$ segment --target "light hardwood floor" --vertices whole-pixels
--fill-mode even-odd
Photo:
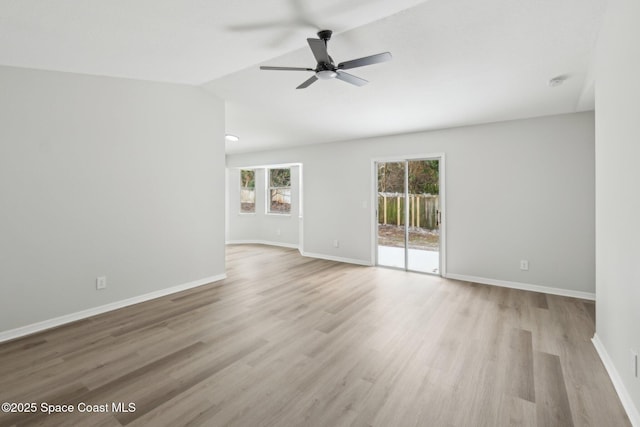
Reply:
[[[227,247],[227,280],[81,321],[0,345],[0,402],[91,403],[134,402],[135,413],[0,414],[0,425],[139,426],[460,426],[630,426],[607,374],[590,341],[594,331],[594,303],[583,300],[461,282],[388,269],[363,267],[301,257],[295,250],[249,245]]]

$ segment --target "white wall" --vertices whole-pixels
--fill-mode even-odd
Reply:
[[[385,156],[442,153],[446,154],[447,226],[447,270],[449,274],[563,289],[577,294],[594,292],[594,119],[592,113],[581,113],[436,131],[309,146],[293,149],[227,156],[227,166],[296,162],[303,163],[304,225],[304,252],[372,264],[371,202],[372,192],[371,159]],[[529,259],[531,270],[524,272],[519,270],[519,259]],[[340,241],[339,249],[332,246],[334,238]]]
[[[597,51],[596,80],[596,195],[597,271],[596,284],[597,338],[605,349],[605,363],[608,356],[610,372],[622,391],[624,404],[627,395],[627,410],[635,421],[635,425],[640,426],[640,379],[633,376],[631,349],[640,352],[640,103],[640,28],[637,21],[640,16],[640,3],[636,0],[610,0]]]
[[[300,182],[300,165],[283,165],[291,169],[291,214],[266,214],[267,200],[267,168],[252,165],[246,165],[242,168],[255,169],[256,207],[255,214],[240,213],[240,168],[229,168],[227,175],[227,192],[228,196],[227,215],[227,243],[266,243],[298,248],[299,244],[299,231],[301,219],[299,218]]]
[[[194,281],[224,274],[224,106],[221,101],[195,87],[4,67],[0,68],[0,332]],[[95,279],[107,275],[108,289],[96,292]]]

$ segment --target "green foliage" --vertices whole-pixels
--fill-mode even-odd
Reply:
[[[253,170],[243,170],[245,169],[241,170],[241,187],[244,188],[254,189],[255,187],[255,171]]]
[[[439,160],[420,160],[418,161],[409,161],[409,193],[414,194],[439,194]]]
[[[270,169],[269,171],[270,187],[291,187],[291,172],[289,168],[284,169]]]
[[[413,160],[408,162],[408,167],[409,193],[414,194],[431,194],[435,195],[439,194],[439,160]],[[378,164],[378,191],[384,193],[404,193],[405,166],[404,162],[382,162]]]

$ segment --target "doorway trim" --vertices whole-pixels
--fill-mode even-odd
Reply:
[[[443,277],[447,277],[446,236],[446,228],[447,224],[446,215],[446,170],[445,153],[428,153],[424,154],[399,155],[380,157],[371,158],[370,180],[371,196],[370,200],[371,208],[371,234],[372,238],[371,255],[372,264],[377,267],[378,263],[377,247],[378,245],[378,226],[377,222],[378,218],[378,193],[377,170],[376,165],[380,162],[401,162],[411,160],[439,160],[439,168],[440,208],[441,214],[440,231],[439,276]]]

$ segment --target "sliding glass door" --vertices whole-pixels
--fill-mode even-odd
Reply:
[[[441,221],[440,188],[440,159],[422,159],[387,162],[376,162],[378,203],[377,210],[377,265],[433,274],[440,274],[440,229]]]
[[[406,162],[381,162],[377,164],[378,186],[377,257],[379,265],[405,269],[407,264],[405,249],[406,245],[405,212],[406,200],[405,194]]]

